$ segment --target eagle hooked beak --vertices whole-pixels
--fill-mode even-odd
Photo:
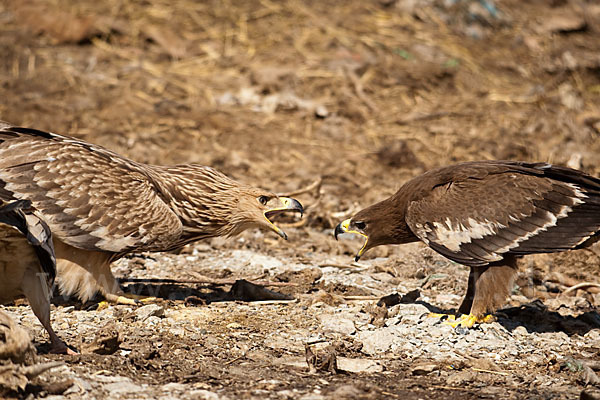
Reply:
[[[269,223],[272,230],[276,232],[280,236],[287,241],[288,238],[286,233],[278,227],[273,224],[270,219],[274,216],[284,212],[291,211],[295,211],[299,212],[302,218],[304,210],[302,204],[298,201],[292,198],[288,197],[279,197],[282,206],[280,207],[272,208],[264,212],[264,216]]]
[[[356,263],[364,253],[366,251],[367,245],[369,238],[366,234],[360,231],[356,230],[350,230],[349,226],[350,226],[351,219],[346,219],[336,226],[334,233],[335,239],[337,240],[339,234],[348,233],[358,234],[362,236],[366,239],[362,247],[358,252],[355,257]]]

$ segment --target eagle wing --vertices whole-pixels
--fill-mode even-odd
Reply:
[[[159,190],[142,164],[137,164],[101,147],[58,135],[30,129],[9,126],[0,124],[0,199],[6,202],[14,200],[29,200],[48,225],[55,237],[74,247],[89,250],[101,250],[119,253],[140,249],[148,250],[163,249],[180,236],[182,231],[181,221],[164,201]]]
[[[405,220],[413,233],[432,248],[452,260],[469,266],[479,266],[503,259],[504,254],[524,254],[562,251],[575,248],[596,234],[600,228],[600,181],[575,170],[543,164],[518,164],[508,163],[503,166],[484,164],[479,168],[472,169],[472,174],[459,173],[442,184],[437,185],[424,196],[409,203]]]

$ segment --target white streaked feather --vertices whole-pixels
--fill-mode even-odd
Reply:
[[[466,221],[467,227],[459,222],[453,223],[448,217],[444,223],[434,222],[432,233],[436,236],[437,240],[450,250],[459,253],[461,244],[469,243],[475,239],[482,239],[483,237],[497,233],[499,229],[506,228],[506,226],[497,222],[487,220],[479,221],[471,217]]]

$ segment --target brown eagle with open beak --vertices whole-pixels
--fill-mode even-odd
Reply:
[[[172,166],[149,165],[130,160],[104,148],[71,137],[0,123],[0,200],[7,202],[18,200],[29,201],[32,209],[51,230],[57,262],[57,282],[62,293],[76,293],[81,300],[87,301],[99,290],[109,301],[130,304],[135,303],[132,296],[125,296],[110,270],[110,264],[127,253],[149,251],[168,251],[199,240],[219,236],[232,236],[250,228],[262,228],[273,231],[286,240],[288,236],[270,220],[277,214],[288,211],[303,212],[301,204],[295,199],[278,196],[271,192],[239,183],[212,168],[193,164]]]
[[[379,245],[408,243],[420,240],[445,257],[471,268],[467,292],[458,312],[464,315],[452,324],[467,327],[493,319],[486,313],[492,313],[504,303],[510,291],[516,270],[516,258],[527,254],[556,252],[588,247],[600,238],[600,180],[577,170],[548,164],[505,161],[482,161],[463,163],[432,170],[407,182],[391,197],[367,208],[339,224],[334,231],[335,238],[342,233],[355,233],[365,237],[365,243],[356,255],[356,261],[368,250]]]

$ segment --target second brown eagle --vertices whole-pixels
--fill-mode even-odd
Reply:
[[[471,267],[467,292],[458,310],[463,316],[458,323],[468,327],[485,320],[485,314],[493,312],[504,303],[509,293],[516,270],[516,258],[526,254],[556,252],[587,247],[600,239],[600,179],[573,169],[542,163],[502,161],[482,161],[463,163],[432,170],[407,182],[392,196],[359,212],[350,219],[344,221],[335,228],[335,235],[346,232],[359,234],[367,238],[356,259],[369,249],[379,245],[408,243],[421,240],[434,250],[454,261]]]

